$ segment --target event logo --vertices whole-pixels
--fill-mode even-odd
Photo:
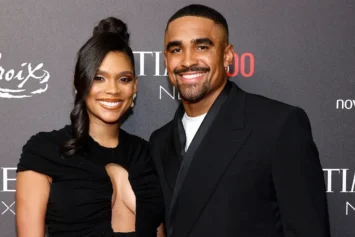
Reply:
[[[31,97],[34,95],[44,93],[48,88],[48,82],[50,75],[48,71],[42,69],[44,63],[41,63],[34,67],[31,63],[25,62],[21,64],[21,70],[17,71],[14,69],[10,69],[6,70],[0,65],[0,98],[22,98]],[[0,61],[3,55],[0,52]]]
[[[344,109],[349,110],[355,107],[355,100],[353,99],[354,100],[348,99],[344,100],[342,99],[338,99],[336,102],[336,108],[339,109]]]
[[[138,73],[138,77],[147,76],[148,69],[153,69],[153,77],[164,77],[168,76],[163,60],[164,56],[161,51],[134,51],[133,53],[138,56],[137,59],[139,66]],[[245,78],[249,78],[253,76],[255,68],[255,56],[251,53],[248,52],[240,54],[234,53],[233,64],[228,68],[227,75],[231,78],[239,76],[239,75]],[[171,87],[167,88],[161,85],[159,87],[159,99],[162,99],[164,94],[169,98],[174,99],[181,100],[180,96],[175,87],[171,85]],[[148,64],[151,67],[147,67]]]
[[[349,199],[350,197],[354,198],[354,196],[348,194],[355,194],[355,172],[348,169],[341,169],[339,168],[335,169],[329,168],[327,169],[323,169],[325,175],[326,183],[326,192],[329,193],[337,193],[346,194]],[[355,204],[354,200],[350,201],[346,199],[345,206],[345,214],[349,216],[352,211],[354,215],[355,213]]]

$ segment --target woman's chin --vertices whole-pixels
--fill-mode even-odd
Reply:
[[[120,116],[116,115],[114,116],[98,116],[99,120],[105,124],[108,124],[113,125],[118,123],[119,121]]]
[[[107,124],[113,125],[118,123],[119,122],[119,118],[112,118],[108,119],[104,119],[103,122]]]

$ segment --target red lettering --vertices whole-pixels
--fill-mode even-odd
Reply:
[[[254,74],[254,70],[255,62],[253,54],[249,53],[243,53],[241,57],[240,70],[243,77],[250,77]],[[249,57],[249,73],[246,73],[245,70],[245,58],[248,57]]]
[[[255,61],[254,57],[252,53],[243,53],[241,56],[240,61],[239,59],[239,55],[236,53],[234,53],[234,55],[233,62],[234,60],[233,66],[234,72],[231,72],[231,70],[228,71],[227,74],[229,77],[236,77],[239,73],[239,69],[240,71],[242,76],[248,78],[246,77],[251,77],[254,73]],[[249,71],[247,74],[246,69],[246,57],[250,58],[249,59]]]
[[[234,71],[232,74],[230,70],[229,70],[227,71],[227,75],[230,77],[234,77],[238,75],[239,71],[239,57],[237,53],[234,53],[233,62],[234,60]],[[228,68],[230,69],[230,67]]]

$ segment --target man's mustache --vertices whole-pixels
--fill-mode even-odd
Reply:
[[[198,67],[194,66],[192,67],[187,67],[180,69],[176,69],[175,68],[174,73],[177,74],[188,72],[192,72],[190,71],[197,72],[206,72],[210,70],[208,67]]]

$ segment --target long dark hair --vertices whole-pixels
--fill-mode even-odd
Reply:
[[[113,51],[125,53],[129,57],[134,70],[134,58],[132,50],[129,45],[129,35],[126,24],[122,21],[114,17],[110,17],[100,21],[93,31],[93,35],[80,49],[77,54],[77,59],[74,76],[74,86],[76,90],[76,95],[74,105],[70,115],[72,132],[72,137],[62,145],[62,154],[66,156],[70,156],[75,154],[83,147],[87,140],[89,135],[89,118],[86,105],[86,98],[92,85],[96,73],[104,58],[108,53]]]

